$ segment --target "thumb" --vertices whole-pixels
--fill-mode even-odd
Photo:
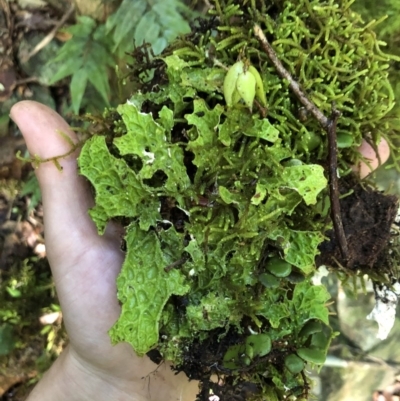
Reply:
[[[388,143],[383,137],[378,144],[375,149],[366,141],[364,139],[361,145],[358,149],[359,151],[368,163],[364,161],[360,161],[356,166],[353,166],[353,171],[361,177],[359,178],[364,178],[367,176],[380,166],[384,164],[388,159],[390,155],[390,148]]]
[[[107,332],[119,315],[120,310],[116,296],[115,280],[122,262],[122,254],[119,250],[118,237],[112,239],[98,236],[96,228],[87,212],[93,202],[87,182],[77,174],[77,151],[68,154],[73,148],[72,143],[77,143],[77,138],[66,122],[54,111],[43,105],[29,100],[15,104],[11,111],[11,117],[18,125],[26,141],[30,153],[42,159],[47,159],[65,155],[57,159],[61,169],[51,161],[40,163],[36,172],[42,192],[47,253],[63,312],[64,320],[70,336],[71,344],[83,354],[88,352],[92,360],[94,352],[87,344],[87,338],[98,337],[97,341],[105,346],[110,347],[110,341]]]
[[[96,229],[87,212],[93,203],[88,186],[84,179],[77,174],[77,161],[78,149],[68,155],[57,159],[61,169],[57,167],[53,161],[41,162],[35,171],[42,191],[46,237],[46,242],[50,263],[56,262],[72,252],[76,255],[85,245],[86,239],[96,235]],[[10,113],[11,117],[19,127],[25,139],[28,149],[32,156],[37,157],[43,160],[67,154],[73,150],[72,143],[77,143],[78,139],[68,125],[56,112],[41,104],[31,101],[22,101],[13,106]],[[71,227],[74,227],[74,232],[71,236]]]

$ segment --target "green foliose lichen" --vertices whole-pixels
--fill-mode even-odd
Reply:
[[[330,297],[324,287],[313,285],[310,278],[315,269],[315,258],[331,224],[318,205],[324,202],[327,192],[327,138],[320,124],[305,112],[285,81],[281,79],[253,34],[254,22],[261,26],[283,64],[298,81],[306,94],[324,114],[329,115],[333,101],[342,114],[338,122],[340,174],[348,173],[350,165],[360,158],[357,148],[364,137],[376,143],[382,135],[391,142],[392,126],[388,117],[395,103],[387,72],[392,59],[382,51],[370,24],[367,28],[351,7],[351,1],[294,0],[290,1],[248,0],[214,0],[209,19],[200,22],[190,35],[177,40],[151,64],[154,76],[150,82],[142,81],[144,75],[132,76],[143,89],[116,110],[119,115],[113,132],[95,136],[85,143],[79,159],[80,171],[94,186],[97,204],[90,212],[101,234],[110,219],[118,219],[126,225],[126,256],[118,282],[118,297],[122,304],[122,315],[110,332],[113,342],[128,341],[140,356],[155,348],[188,374],[191,354],[202,341],[210,347],[218,343],[213,356],[199,361],[200,377],[223,371],[236,384],[243,380],[256,383],[259,391],[247,399],[281,399],[288,396],[307,396],[308,387],[300,361],[316,364],[323,363],[331,337],[326,303]],[[262,77],[268,108],[254,106],[251,111],[242,101],[228,109],[223,96],[223,84],[226,70],[240,58],[254,66]],[[281,258],[291,266],[282,278],[267,269],[269,260]],[[211,386],[203,383],[203,400]]]

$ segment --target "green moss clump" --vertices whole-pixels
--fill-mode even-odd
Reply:
[[[26,375],[35,371],[38,376],[49,368],[61,351],[60,344],[65,341],[65,332],[54,325],[49,325],[44,328],[39,321],[39,317],[45,312],[49,311],[56,301],[48,263],[44,259],[40,260],[36,257],[28,257],[21,261],[16,258],[11,266],[1,271],[0,302],[0,374],[6,377],[22,373]],[[51,331],[53,337],[49,337]]]
[[[376,33],[381,45],[385,46],[386,52],[396,56],[390,63],[389,74],[389,80],[392,86],[395,95],[396,103],[394,108],[390,115],[392,119],[392,123],[398,130],[400,126],[399,118],[400,114],[399,98],[400,100],[400,3],[395,0],[383,0],[379,2],[371,0],[356,0],[352,6],[362,17],[365,22],[378,20],[378,23],[373,22]],[[398,168],[399,164],[399,157],[396,151],[399,147],[399,143],[396,139],[392,145],[393,150],[392,157],[394,166]]]
[[[248,0],[214,0],[209,20],[200,21],[191,34],[174,42],[160,57],[148,63],[142,48],[136,51],[132,77],[142,89],[114,112],[106,112],[104,119],[115,119],[113,131],[92,137],[84,146],[79,159],[81,173],[94,185],[97,204],[90,212],[101,234],[110,219],[118,219],[127,227],[126,240],[127,255],[117,283],[123,313],[109,334],[114,342],[127,341],[140,356],[155,349],[191,377],[202,380],[200,400],[207,400],[211,391],[226,400],[250,382],[254,386],[241,397],[248,400],[307,398],[309,386],[300,362],[323,364],[332,335],[325,304],[330,297],[324,287],[312,285],[310,277],[315,270],[315,257],[330,225],[325,205],[327,196],[327,137],[319,124],[305,112],[286,82],[281,79],[253,34],[254,22],[259,24],[284,65],[297,80],[310,99],[328,116],[334,101],[342,114],[337,127],[341,176],[349,173],[349,166],[360,158],[357,148],[364,137],[377,144],[381,136],[391,141],[391,120],[386,118],[394,106],[394,97],[387,73],[391,58],[381,50],[371,24],[364,26],[359,15],[350,9],[351,1],[294,0],[290,1]],[[269,108],[254,107],[252,112],[242,102],[231,108],[226,107],[222,92],[226,69],[240,59],[250,62],[261,74]],[[291,267],[281,278],[267,266],[278,257]],[[208,382],[209,377],[215,373],[224,375],[224,387]],[[154,78],[146,80],[146,69]],[[296,367],[286,361],[296,360]]]

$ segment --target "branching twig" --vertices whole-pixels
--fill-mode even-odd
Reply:
[[[61,28],[68,19],[74,10],[74,4],[72,4],[68,11],[66,13],[61,19],[47,35],[36,45],[32,51],[28,53],[25,57],[23,57],[21,61],[25,63],[32,57],[35,55],[52,41],[55,36],[60,28]]]
[[[263,49],[276,69],[279,75],[289,83],[289,87],[309,113],[311,113],[327,133],[329,148],[329,184],[330,190],[331,212],[335,233],[342,256],[346,261],[348,258],[348,248],[341,218],[339,198],[339,193],[337,171],[337,150],[336,129],[337,121],[340,115],[333,105],[331,117],[327,118],[318,108],[314,103],[310,101],[299,85],[281,63],[279,59],[263,32],[260,26],[256,24],[254,26],[254,34],[260,42]]]
[[[69,136],[61,131],[56,132],[63,137],[70,145],[71,149],[65,153],[61,155],[56,156],[47,158],[42,158],[36,154],[32,157],[27,158],[22,156],[20,151],[17,152],[16,157],[18,159],[25,162],[31,163],[35,169],[39,167],[42,163],[53,162],[53,163],[59,171],[62,171],[63,169],[59,161],[60,159],[64,159],[72,154],[82,145],[83,145],[83,141],[79,141],[75,143]]]

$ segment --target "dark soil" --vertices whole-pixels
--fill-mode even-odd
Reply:
[[[230,346],[243,342],[244,336],[231,329],[227,333],[221,329],[217,329],[210,332],[206,340],[194,342],[186,349],[183,365],[175,367],[178,372],[183,371],[190,379],[201,380],[201,387],[200,392],[197,396],[197,401],[208,401],[211,389],[213,394],[218,396],[221,401],[244,401],[262,391],[255,383],[248,382],[243,378],[233,377],[230,370],[223,367],[222,363],[224,355]],[[268,362],[275,360],[277,365],[282,365],[285,353],[281,352],[277,346],[268,356]],[[251,366],[244,366],[240,370],[244,373],[243,377],[245,377],[245,372],[251,369]],[[212,375],[217,380],[211,380]],[[259,363],[263,361],[255,361],[255,363]]]
[[[390,249],[390,240],[392,235],[392,227],[396,217],[399,205],[398,197],[391,195],[386,195],[370,187],[366,183],[360,184],[355,178],[351,177],[340,181],[340,194],[351,194],[342,198],[340,202],[341,208],[341,216],[349,250],[347,261],[343,258],[336,240],[334,231],[328,231],[327,236],[331,239],[322,244],[320,248],[321,253],[317,258],[317,265],[326,265],[332,267],[342,266],[353,271],[361,270],[367,272],[373,270],[382,275],[392,273],[390,267],[388,256]]]

